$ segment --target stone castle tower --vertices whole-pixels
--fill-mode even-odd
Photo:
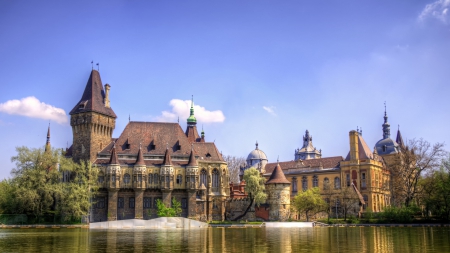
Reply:
[[[284,221],[288,220],[290,213],[290,182],[286,178],[278,162],[269,179],[266,183],[266,190],[268,194],[267,202],[270,206],[269,213],[269,221]]]
[[[105,84],[104,89],[101,81],[99,72],[96,70],[92,70],[81,99],[70,112],[73,137],[72,156],[74,161],[87,160],[93,162],[96,160],[98,152],[111,142],[112,134],[115,127],[115,123],[116,115],[110,106],[109,94],[110,84]]]

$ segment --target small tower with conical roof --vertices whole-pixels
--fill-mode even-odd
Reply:
[[[161,190],[163,194],[162,199],[163,197],[163,203],[167,206],[171,206],[171,194],[174,187],[174,169],[171,158],[169,149],[167,146],[165,153],[163,162],[160,169]]]
[[[133,169],[133,187],[135,194],[135,218],[138,219],[143,219],[143,204],[144,192],[146,188],[146,166],[143,155],[142,149],[142,145],[140,144],[139,148],[136,162]]]
[[[115,143],[111,150],[111,154],[109,162],[106,170],[107,174],[107,178],[108,200],[108,221],[117,220],[117,206],[118,192],[120,188],[120,183],[121,169],[118,157],[116,152]]]
[[[49,123],[46,142],[45,148],[45,152],[49,152],[51,151],[50,136],[50,123]]]
[[[199,169],[197,159],[196,159],[194,150],[192,145],[188,165],[187,163],[186,172],[186,185],[188,193],[188,217],[195,218],[196,216],[196,198],[197,194],[196,194],[198,189],[197,185],[199,181]]]
[[[269,221],[285,221],[289,218],[290,212],[290,182],[286,178],[278,162],[272,173],[269,179],[266,183],[266,190],[268,194],[267,202],[269,205]]]

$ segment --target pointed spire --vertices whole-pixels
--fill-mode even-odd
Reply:
[[[49,123],[47,135],[47,138],[45,147],[45,151],[49,151],[51,150],[50,139],[50,123]]]
[[[398,129],[396,139],[396,141],[403,150],[405,147],[405,145],[400,131],[399,126],[398,124]]]
[[[139,152],[138,150],[137,160],[135,164],[135,166],[145,166],[145,163],[142,152],[141,144],[140,143]]]
[[[202,125],[201,138],[200,142],[204,143],[205,141],[205,133],[203,129],[203,127]]]
[[[388,120],[388,118],[386,108],[386,102],[384,103],[385,107],[384,120],[384,124],[382,125],[383,133],[383,139],[391,138],[390,137],[390,125],[387,120]]]
[[[194,152],[193,145],[191,145],[191,151],[189,161],[187,166],[194,167],[194,166],[198,166],[198,164],[196,160]]]
[[[163,160],[163,165],[170,166],[172,166],[171,156],[170,155],[169,149],[167,146],[165,153],[164,162]]]
[[[190,115],[188,119],[187,120],[188,125],[196,125],[197,122],[195,117],[194,114],[194,103],[193,96],[192,94],[191,106],[190,111]]]
[[[111,156],[109,162],[110,165],[119,165],[118,157],[116,151],[115,144],[115,142],[111,151]]]

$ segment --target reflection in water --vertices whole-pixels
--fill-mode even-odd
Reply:
[[[313,252],[417,252],[447,252],[450,247],[450,227],[423,227],[390,228],[360,227],[346,228],[334,227],[332,228],[215,228],[184,230],[99,230],[77,229],[0,229],[0,252],[146,252],[270,252],[298,252],[302,251]]]

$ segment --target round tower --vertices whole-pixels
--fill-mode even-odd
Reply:
[[[266,190],[268,194],[267,202],[269,205],[269,221],[285,221],[289,219],[290,213],[290,182],[286,178],[278,162],[269,179],[266,183]]]

